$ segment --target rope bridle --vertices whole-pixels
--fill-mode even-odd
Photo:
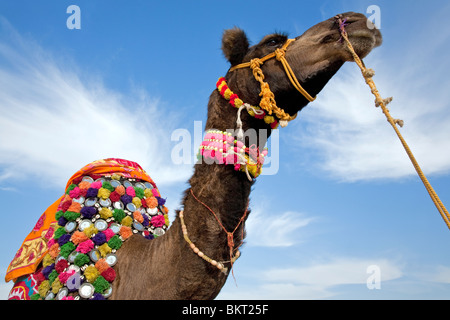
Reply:
[[[301,85],[298,80],[288,62],[286,58],[286,53],[287,47],[296,39],[288,39],[284,45],[280,48],[278,48],[273,52],[261,58],[256,58],[252,59],[248,62],[239,64],[230,68],[229,72],[232,72],[238,69],[249,67],[252,71],[254,77],[260,84],[261,90],[260,94],[261,98],[260,107],[268,112],[269,115],[274,114],[280,121],[280,125],[283,127],[287,125],[287,122],[294,120],[297,116],[297,114],[292,116],[287,113],[276,105],[275,97],[272,91],[271,91],[268,83],[264,81],[264,75],[261,66],[268,60],[275,58],[282,63],[282,65],[290,81],[297,91],[298,91],[310,102],[314,101],[316,98],[311,96]]]

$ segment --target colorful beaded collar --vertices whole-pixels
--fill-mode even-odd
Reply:
[[[225,78],[221,77],[216,84],[217,89],[222,97],[229,101],[232,106],[241,110],[241,108],[246,108],[249,114],[257,119],[262,119],[266,123],[273,129],[278,128],[279,123],[277,119],[273,116],[267,114],[265,110],[264,110],[258,106],[252,106],[248,104],[243,102],[228,86]],[[238,123],[240,120],[240,111],[238,114]]]
[[[112,293],[112,283],[116,276],[113,266],[117,263],[116,251],[120,249],[123,242],[134,234],[140,234],[147,239],[153,239],[166,233],[169,224],[168,211],[164,205],[166,201],[161,198],[159,192],[153,184],[137,179],[125,178],[117,173],[110,176],[104,176],[95,180],[90,176],[86,176],[80,181],[69,186],[56,214],[57,223],[54,227],[53,237],[47,243],[49,250],[42,262],[43,268],[34,275],[38,286],[38,292],[30,298],[51,300],[90,299],[98,300],[108,298]]]
[[[235,139],[230,132],[225,132],[217,130],[208,130],[202,143],[199,149],[199,160],[201,160],[201,156],[208,165],[214,163],[219,164],[234,165],[234,170],[245,172],[250,182],[261,174],[263,164],[268,152],[266,147],[261,153],[256,146],[246,147],[243,142]]]

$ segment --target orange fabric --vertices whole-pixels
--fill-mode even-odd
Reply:
[[[48,208],[41,216],[33,229],[25,239],[20,248],[17,252],[14,258],[8,267],[5,279],[6,282],[14,280],[23,275],[30,274],[36,271],[37,266],[40,262],[48,250],[46,243],[50,240],[53,233],[56,222],[54,217],[61,200],[64,197],[61,197]]]
[[[33,229],[25,239],[9,266],[5,277],[5,281],[16,280],[19,276],[30,274],[36,271],[40,263],[48,251],[47,242],[52,238],[54,230],[57,224],[55,215],[61,202],[67,195],[63,195],[46,210],[41,216]],[[112,158],[92,162],[81,169],[72,176],[67,183],[66,189],[77,179],[90,175],[107,175],[118,174],[125,177],[138,179],[146,181],[150,183],[156,188],[156,186],[148,174],[137,163],[125,160]]]

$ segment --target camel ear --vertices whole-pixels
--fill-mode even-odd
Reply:
[[[249,48],[249,43],[246,35],[244,31],[236,27],[235,28],[224,31],[222,42],[222,50],[226,58],[231,64],[233,66],[241,63]]]

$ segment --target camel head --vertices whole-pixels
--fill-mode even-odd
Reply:
[[[372,49],[380,45],[382,41],[381,32],[362,14],[349,12],[334,17],[317,24],[295,39],[286,47],[285,58],[300,84],[310,96],[315,97],[345,62],[354,60],[341,37],[338,19],[345,21],[345,29],[352,44],[357,54],[362,58],[368,55]],[[277,33],[265,36],[258,44],[251,46],[245,33],[241,29],[236,28],[224,31],[222,43],[222,49],[232,68],[228,71],[226,77],[230,86],[234,90],[250,104],[258,105],[261,99],[259,95],[261,91],[260,83],[256,80],[250,68],[233,68],[256,58],[261,58],[286,45],[288,39],[287,35]],[[277,105],[290,115],[294,115],[310,102],[296,89],[289,79],[281,63],[275,57],[264,62],[260,67],[269,86],[274,95]]]

